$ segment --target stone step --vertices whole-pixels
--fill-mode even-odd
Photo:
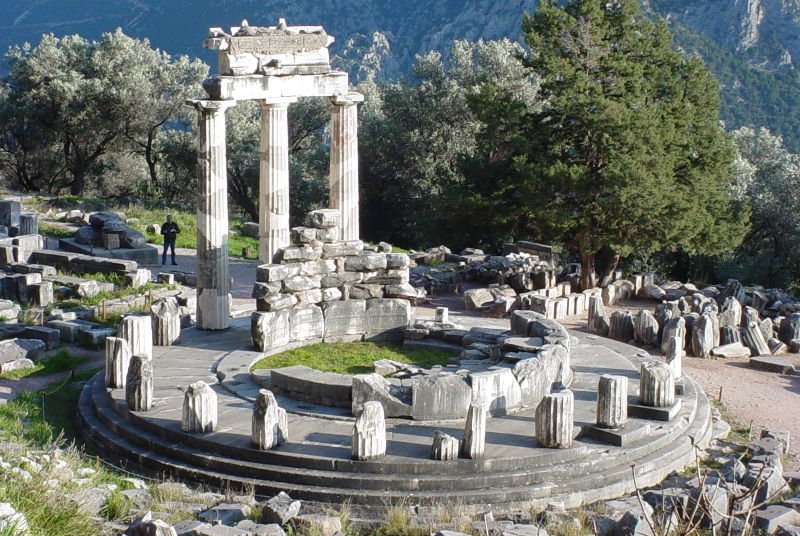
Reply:
[[[436,490],[417,489],[410,485],[398,485],[402,477],[384,476],[389,482],[388,491],[362,485],[361,489],[344,489],[341,480],[346,476],[336,472],[337,477],[318,480],[313,471],[306,471],[300,482],[285,482],[297,478],[295,473],[279,467],[276,475],[280,481],[237,475],[230,471],[243,463],[237,460],[225,461],[226,470],[219,470],[219,454],[205,454],[196,465],[153,450],[153,446],[165,444],[157,440],[145,448],[117,435],[94,414],[95,409],[106,414],[115,412],[109,407],[94,408],[93,390],[97,394],[96,385],[102,383],[96,380],[84,390],[81,399],[81,414],[88,426],[83,429],[92,434],[92,441],[100,444],[105,452],[114,451],[123,459],[130,460],[156,471],[166,471],[191,479],[213,484],[234,481],[244,485],[254,485],[268,493],[280,490],[292,490],[291,495],[324,502],[335,502],[347,499],[365,499],[368,503],[385,500],[387,494],[420,498],[423,503],[445,500],[453,491],[464,500],[473,495],[478,503],[498,500],[497,481],[483,479],[488,475],[478,473],[471,479],[474,483],[482,485],[483,489],[450,488],[446,485]],[[551,494],[550,486],[566,487],[573,490],[596,487],[604,482],[593,477],[587,481],[585,475],[602,474],[604,479],[618,480],[617,486],[630,485],[630,463],[638,461],[639,467],[651,467],[648,471],[662,472],[666,463],[674,459],[675,441],[669,446],[662,447],[663,453],[655,452],[639,460],[629,457],[615,465],[604,463],[602,455],[590,461],[575,474],[563,474],[564,482],[553,483],[552,478],[561,476],[551,471],[548,475],[550,482],[524,482],[525,474],[518,475],[522,480],[513,482],[501,475],[499,487],[507,499],[511,489],[527,490],[518,492],[529,498],[535,498],[537,493],[548,487],[546,497]],[[148,444],[153,438],[143,437],[149,434],[129,425],[128,433],[141,438]],[[167,454],[192,450],[181,444],[173,444],[166,450]],[[691,434],[682,434],[684,443],[688,446],[687,454],[691,454]],[[376,475],[363,475],[359,478],[375,479]],[[419,482],[419,477],[409,480]],[[376,497],[364,497],[365,493]],[[317,485],[307,485],[312,481]],[[326,486],[327,481],[334,485]],[[117,419],[124,421],[118,414]]]
[[[194,436],[189,440],[193,446],[211,453],[216,457],[235,457],[233,466],[241,460],[276,466],[281,472],[291,468],[310,470],[335,471],[339,474],[353,473],[358,474],[368,473],[366,478],[372,478],[374,473],[411,474],[417,479],[432,474],[443,488],[447,486],[441,479],[450,478],[457,479],[461,488],[466,487],[463,478],[464,472],[477,473],[480,478],[487,479],[487,475],[497,475],[494,479],[501,485],[510,483],[504,478],[522,480],[525,474],[536,471],[553,473],[557,465],[562,474],[570,473],[577,474],[592,468],[592,453],[587,446],[566,450],[537,449],[534,455],[526,458],[490,459],[483,461],[461,460],[450,463],[405,459],[369,462],[356,462],[346,459],[325,456],[324,450],[315,456],[300,455],[285,448],[265,452],[253,449],[245,440],[235,444],[227,440],[223,445],[205,437]],[[135,442],[143,431],[158,437],[166,444],[177,446],[179,456],[184,454],[181,445],[187,443],[188,437],[181,432],[165,427],[155,419],[156,425],[145,415],[127,413],[127,408],[118,409],[134,424],[117,431]],[[621,463],[627,466],[631,460],[648,454],[661,446],[669,444],[686,430],[685,422],[670,428],[670,433],[645,441],[636,447],[602,454],[606,465]],[[116,413],[102,383],[96,383],[94,391],[95,405],[102,407],[100,419],[106,419],[108,415]],[[687,421],[692,420],[694,415],[688,415]],[[484,486],[492,483],[484,482]]]
[[[371,510],[376,517],[382,515],[387,504],[414,503],[423,507],[444,504],[492,504],[511,509],[527,506],[544,507],[547,502],[562,500],[569,507],[575,502],[577,493],[586,503],[610,498],[632,490],[634,482],[630,466],[596,471],[561,481],[525,486],[490,488],[454,494],[448,491],[411,493],[404,491],[390,491],[348,490],[235,477],[206,468],[193,466],[155,454],[139,448],[114,434],[93,415],[90,396],[85,388],[79,405],[82,430],[90,442],[98,446],[108,455],[160,474],[165,473],[222,488],[241,487],[252,487],[259,496],[273,495],[279,491],[287,491],[292,497],[315,503],[339,504],[346,501],[354,502],[362,512]],[[636,484],[643,487],[655,484],[673,470],[677,470],[691,462],[694,456],[694,441],[687,435],[679,444],[664,448],[636,464]],[[695,423],[696,432],[702,435],[701,429],[706,427],[705,441],[710,430],[708,423]]]

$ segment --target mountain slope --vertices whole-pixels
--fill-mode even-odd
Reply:
[[[447,50],[452,39],[519,38],[522,15],[535,9],[537,0],[451,0],[436,2],[417,0],[297,0],[289,4],[282,0],[37,0],[0,0],[5,17],[0,24],[0,48],[36,40],[43,31],[59,34],[77,33],[92,39],[119,26],[129,35],[149,38],[152,44],[169,52],[197,56],[212,64],[215,57],[200,47],[208,27],[238,25],[243,18],[257,25],[272,24],[284,16],[290,24],[322,24],[337,40],[331,52],[353,56],[372,45],[374,31],[384,35],[391,54],[381,61],[384,76],[394,77],[407,73],[415,55],[432,49]],[[784,136],[787,145],[796,151],[800,145],[800,128],[794,118],[800,117],[800,79],[794,64],[800,60],[800,0],[642,0],[645,7],[668,18],[679,46],[702,55],[720,80],[723,100],[722,117],[731,128],[747,124],[766,127]]]

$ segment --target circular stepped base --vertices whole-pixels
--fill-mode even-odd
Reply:
[[[349,501],[360,517],[382,519],[385,507],[398,504],[417,507],[421,515],[443,505],[481,505],[499,513],[546,506],[550,501],[562,501],[569,507],[612,498],[656,483],[695,460],[696,448],[706,446],[712,430],[708,400],[694,382],[686,378],[680,413],[669,423],[631,419],[630,426],[649,426],[649,434],[625,447],[610,446],[580,435],[572,448],[564,450],[539,449],[534,436],[533,411],[489,419],[485,459],[438,462],[427,459],[433,432],[438,429],[460,438],[463,422],[453,422],[427,426],[392,419],[387,422],[388,455],[379,461],[359,462],[349,460],[351,423],[294,413],[289,414],[290,441],[273,451],[259,451],[250,446],[249,431],[252,404],[223,385],[213,385],[218,397],[219,429],[212,434],[190,435],[180,432],[182,387],[198,379],[210,380],[219,365],[220,350],[202,350],[203,335],[198,332],[179,347],[173,347],[154,357],[156,381],[155,404],[151,413],[130,412],[124,402],[123,391],[106,389],[100,373],[84,387],[79,404],[80,425],[87,442],[107,459],[146,472],[194,481],[221,488],[253,489],[263,497],[281,491],[312,504],[340,504]],[[575,333],[578,343],[573,346],[576,405],[575,422],[580,428],[593,424],[597,379],[603,372],[629,375],[635,397],[640,356],[636,347]]]

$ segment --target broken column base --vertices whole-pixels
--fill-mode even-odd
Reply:
[[[650,432],[650,425],[647,423],[642,423],[634,422],[629,420],[622,428],[607,428],[594,425],[587,426],[583,432],[584,436],[615,446],[626,446],[648,436]]]
[[[671,421],[681,409],[681,400],[677,399],[673,405],[666,407],[656,407],[646,406],[639,404],[628,404],[628,417],[637,418],[662,421],[667,422]]]

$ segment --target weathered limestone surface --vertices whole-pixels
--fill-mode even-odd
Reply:
[[[126,402],[130,410],[135,411],[148,411],[152,408],[153,388],[153,369],[150,360],[146,357],[137,355],[133,355],[130,362],[126,378]]]
[[[354,338],[364,334],[366,327],[366,302],[363,300],[347,300],[349,301],[333,302],[324,304],[323,310],[325,321],[325,329],[324,336],[326,341],[335,342],[338,340]]]
[[[627,420],[627,392],[628,378],[624,376],[606,375],[602,375],[599,380],[598,389],[597,416],[597,425],[609,428],[619,428],[623,426]]]
[[[675,402],[675,383],[672,370],[666,363],[656,362],[646,362],[642,364],[640,371],[640,387],[639,400],[642,405],[654,407],[669,407]]]
[[[634,333],[633,318],[630,312],[617,311],[612,314],[610,320],[608,337],[612,339],[624,342],[628,342],[634,338]]]
[[[637,343],[646,346],[657,347],[659,344],[659,325],[653,314],[646,310],[641,310],[633,317],[634,333],[634,338]]]
[[[414,382],[412,390],[411,415],[416,420],[447,419],[464,418],[472,401],[472,391],[466,379],[458,375],[441,375],[423,378]]]
[[[251,341],[254,347],[263,352],[269,351],[285,345],[289,343],[291,334],[290,317],[290,311],[283,310],[275,312],[256,312],[251,315]]]
[[[786,344],[791,344],[792,340],[800,339],[800,313],[792,313],[782,319],[780,323],[779,332],[779,339]]]
[[[290,242],[289,208],[290,204],[289,167],[288,113],[289,104],[297,99],[291,98],[280,98],[261,101],[261,120],[259,182],[259,260],[264,263],[270,263],[279,249],[288,246]]]
[[[470,406],[467,414],[461,448],[461,456],[470,459],[478,459],[483,457],[485,452],[486,421],[488,416],[488,412],[485,404],[473,402]]]
[[[741,328],[737,325],[727,325],[720,328],[720,345],[727,345],[737,343],[741,343],[742,339],[742,332]]]
[[[148,359],[152,359],[153,334],[151,316],[144,314],[133,314],[125,316],[121,319],[118,329],[118,337],[125,339],[128,343],[132,355],[138,355],[146,357]]]
[[[364,461],[379,458],[386,454],[386,433],[384,413],[383,408],[379,402],[370,401],[363,404],[363,412],[357,417],[352,434],[352,456],[354,460]]]
[[[412,309],[409,301],[402,299],[372,299],[366,301],[366,327],[365,339],[371,341],[402,340],[404,330],[410,325],[412,318]]]
[[[182,415],[181,430],[187,433],[200,433],[213,432],[217,424],[217,395],[209,385],[202,381],[198,381],[189,385],[185,392]]]
[[[251,434],[252,443],[262,450],[268,450],[280,445],[288,440],[288,421],[285,409],[280,408],[272,392],[268,390],[260,390],[253,407]]]
[[[126,388],[126,379],[130,363],[131,355],[130,348],[126,340],[118,337],[107,337],[105,344],[105,383],[107,387],[122,388]]]
[[[715,328],[713,320],[709,314],[703,314],[698,321],[695,322],[692,332],[692,349],[695,357],[706,358],[710,357],[712,349],[716,346],[714,334]]]
[[[521,396],[521,405],[525,407],[535,407],[540,403],[544,396],[550,392],[553,381],[557,378],[560,365],[550,351],[544,354],[518,361],[514,367],[513,372],[520,386]]]
[[[749,320],[742,330],[742,343],[750,349],[753,356],[758,356],[771,355],[771,352],[758,323]]]
[[[470,373],[470,380],[472,388],[472,402],[486,403],[490,415],[504,415],[516,409],[521,405],[522,397],[520,386],[510,368],[493,367],[486,371]]]
[[[667,351],[665,355],[665,360],[672,370],[673,377],[677,382],[682,376],[682,363],[684,343],[679,336],[676,335],[671,337],[667,344]]]
[[[609,320],[606,314],[602,299],[601,297],[597,296],[589,296],[588,315],[588,329],[589,333],[606,337],[609,333]]]
[[[310,306],[294,308],[289,311],[289,318],[290,332],[289,336],[291,341],[300,341],[320,339],[324,336],[324,318],[321,308],[315,305],[308,305]]]
[[[735,326],[737,327],[741,325],[742,315],[742,305],[738,300],[732,297],[726,297],[723,305],[722,310],[719,316],[720,327],[731,326]]]
[[[180,309],[176,299],[172,297],[170,297],[157,301],[151,308],[151,317],[153,337],[153,344],[160,346],[170,346],[179,342],[181,331]]]
[[[363,96],[357,93],[350,93],[331,98],[333,106],[331,121],[330,174],[330,193],[329,206],[341,212],[341,240],[356,240],[360,238],[359,215],[358,156],[358,114],[357,103],[363,101]]]
[[[197,328],[203,330],[222,330],[229,326],[230,309],[228,255],[228,208],[225,111],[229,107],[235,105],[235,101],[221,101],[198,100],[190,102],[198,112],[198,195],[197,218]]]
[[[574,396],[572,390],[567,389],[546,395],[536,410],[535,417],[536,438],[540,445],[547,448],[568,448],[572,446],[573,437],[572,433],[574,420]]]
[[[430,457],[435,460],[448,461],[458,459],[460,442],[456,438],[437,430],[434,433]]]
[[[680,340],[680,347],[681,351],[685,347],[687,331],[686,330],[686,323],[683,317],[678,316],[672,318],[667,321],[662,332],[661,347],[662,353],[666,355],[668,352],[668,345],[673,337],[678,337]]]
[[[352,403],[351,410],[353,414],[357,416],[363,412],[367,402],[379,402],[384,409],[385,416],[392,417],[409,417],[412,413],[410,404],[402,398],[404,394],[399,386],[392,385],[389,380],[377,374],[371,374],[357,375],[353,377],[352,390]]]

